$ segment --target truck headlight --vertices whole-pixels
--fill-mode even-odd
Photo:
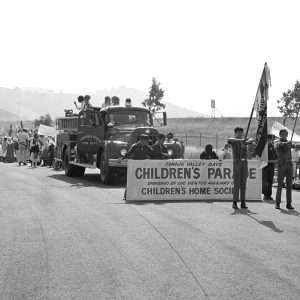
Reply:
[[[120,152],[121,156],[125,156],[127,152],[127,149],[121,149]]]
[[[168,155],[171,156],[173,155],[173,150],[172,149],[168,149]]]

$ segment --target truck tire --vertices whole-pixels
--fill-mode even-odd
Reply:
[[[80,177],[84,176],[85,170],[85,168],[84,167],[74,166],[75,167],[76,167],[75,171],[75,175],[76,177]]]
[[[112,171],[110,167],[109,168],[108,163],[103,154],[100,157],[100,179],[103,184],[107,185],[111,184],[112,180]]]
[[[64,158],[64,167],[65,175],[69,177],[74,177],[76,173],[76,169],[74,165],[69,164],[69,158],[68,153],[65,153]]]

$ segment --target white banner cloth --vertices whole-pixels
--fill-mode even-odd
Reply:
[[[56,133],[56,131],[55,127],[48,126],[44,125],[40,124],[42,125],[39,125],[38,134],[41,135],[46,136],[55,137]]]
[[[127,177],[127,185],[126,200],[138,201],[161,200],[232,200],[233,188],[233,160],[202,160],[180,159],[178,160],[128,160]],[[246,200],[261,200],[261,193],[262,171],[259,167],[261,161],[253,160],[248,160],[248,174],[246,194]]]

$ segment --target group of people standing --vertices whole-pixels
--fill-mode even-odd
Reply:
[[[36,168],[38,164],[41,160],[46,164],[52,164],[50,161],[54,159],[54,143],[51,139],[47,140],[42,140],[36,131],[28,131],[25,129],[19,128],[15,137],[4,137],[0,144],[0,155],[3,161],[9,163],[17,161],[20,167],[22,165],[27,165],[28,162],[30,162],[32,167]],[[43,151],[47,151],[47,155],[44,155],[44,158],[47,157],[47,161],[42,157]]]
[[[141,134],[137,142],[133,144],[127,152],[120,160],[126,159],[127,158],[131,158],[136,160],[151,159],[165,159],[169,157],[168,150],[166,146],[164,145],[165,139],[165,135],[161,133],[162,134],[158,134],[156,142],[151,146],[149,144],[149,136],[146,134]]]
[[[282,189],[286,185],[286,208],[293,210],[292,201],[292,181],[295,174],[292,167],[296,165],[296,161],[300,161],[300,147],[296,145],[295,150],[291,141],[287,141],[288,131],[282,128],[279,133],[279,139],[274,146],[274,135],[269,134],[267,138],[268,148],[268,164],[262,169],[262,192],[264,196],[264,200],[273,200],[272,195],[272,190],[274,178],[275,166],[277,164],[277,179],[278,183],[275,201],[275,208],[280,209]],[[222,153],[219,158],[217,154],[214,150],[211,144],[205,145],[205,149],[200,155],[200,159],[233,159],[233,177],[234,181],[233,196],[233,208],[238,210],[238,200],[241,204],[241,208],[248,208],[246,204],[246,185],[248,174],[248,160],[251,155],[249,149],[253,148],[253,139],[245,139],[243,128],[237,126],[234,130],[234,138],[230,138],[224,148]]]
[[[282,189],[284,186],[284,180],[285,178],[286,190],[286,208],[290,210],[295,209],[292,205],[292,180],[293,174],[292,149],[292,142],[287,140],[288,134],[287,130],[283,129],[279,133],[279,139],[274,146],[274,136],[268,134],[268,165],[263,168],[262,189],[264,196],[264,200],[273,200],[272,195],[272,188],[273,184],[275,163],[277,163],[277,173],[278,171],[277,179],[278,183],[275,202],[275,208],[280,209]],[[234,179],[233,198],[233,209],[239,209],[237,204],[240,199],[241,204],[241,208],[247,208],[246,201],[246,185],[248,173],[247,150],[247,144],[251,142],[251,141],[244,138],[243,128],[238,127],[234,129],[235,137],[228,140],[228,143],[232,146],[233,162],[233,175]]]

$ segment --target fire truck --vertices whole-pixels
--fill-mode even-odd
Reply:
[[[115,176],[126,176],[127,160],[120,160],[120,157],[124,156],[132,144],[136,142],[138,138],[141,134],[148,134],[151,144],[155,143],[158,131],[153,125],[153,115],[147,108],[141,107],[134,107],[128,104],[125,106],[115,105],[111,105],[103,107],[89,107],[75,114],[70,110],[65,110],[65,117],[56,119],[56,128],[57,132],[56,141],[56,156],[55,160],[62,163],[66,176],[75,177],[83,176],[86,168],[100,169],[100,178],[102,183],[106,184],[110,184]],[[168,143],[167,146],[170,158],[183,158],[184,149],[180,143]],[[166,114],[164,111],[163,116],[163,125],[166,125]]]

